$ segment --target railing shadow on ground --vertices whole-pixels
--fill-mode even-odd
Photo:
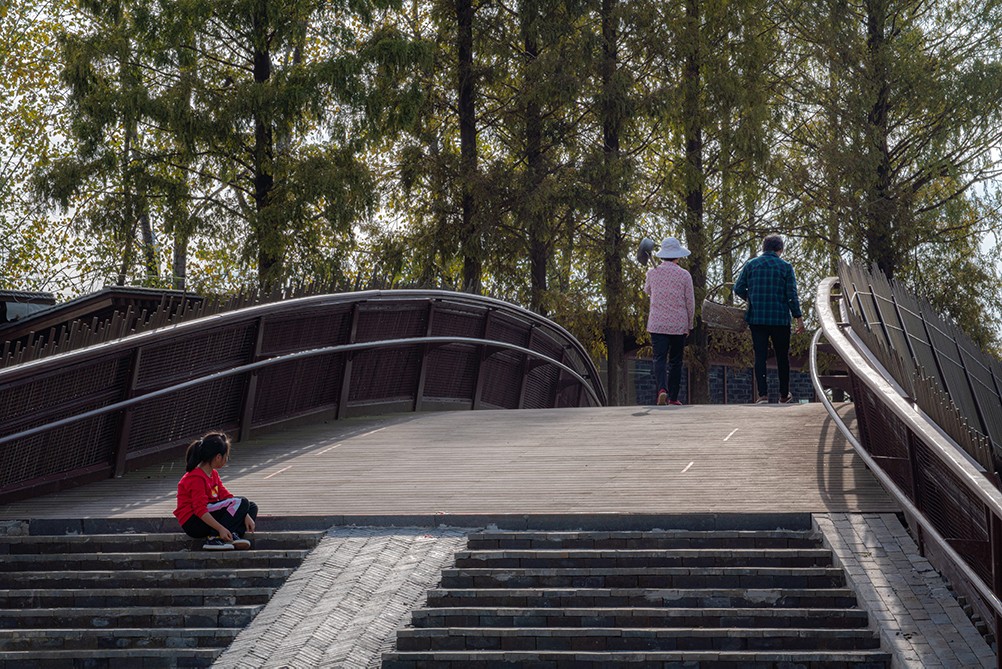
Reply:
[[[972,454],[968,448],[979,441],[977,433],[962,445],[915,401],[867,345],[874,342],[874,336],[860,336],[859,329],[868,327],[858,319],[852,317],[849,303],[856,291],[835,293],[840,281],[831,277],[819,285],[816,304],[821,327],[811,344],[811,374],[818,395],[836,425],[888,492],[894,497],[904,511],[921,550],[941,570],[957,591],[972,601],[981,616],[994,623],[996,645],[1002,631],[1002,495],[997,485],[992,457],[983,462],[976,456],[987,452],[976,447]],[[859,438],[850,430],[827,398],[816,364],[821,336],[847,366]],[[936,416],[951,415],[945,407]],[[894,360],[885,349],[884,357]]]
[[[116,341],[0,370],[0,501],[8,501],[112,476],[177,455],[185,444],[210,429],[221,429],[247,439],[251,432],[294,419],[323,414],[335,418],[435,409],[539,408],[605,405],[605,395],[595,366],[580,344],[559,325],[527,310],[494,299],[442,291],[369,291],[309,297],[247,308],[138,334]]]

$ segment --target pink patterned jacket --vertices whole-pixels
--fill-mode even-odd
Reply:
[[[651,303],[647,328],[650,333],[667,334],[687,334],[694,325],[694,290],[691,276],[688,271],[670,261],[665,261],[647,271],[644,292],[651,296]]]

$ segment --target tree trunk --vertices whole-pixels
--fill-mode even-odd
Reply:
[[[282,234],[277,222],[269,219],[268,210],[272,202],[272,192],[274,187],[273,160],[273,129],[270,120],[258,101],[253,112],[254,132],[253,161],[253,183],[255,208],[253,225],[258,248],[258,281],[261,289],[281,280],[283,252]],[[268,0],[258,0],[254,8],[252,38],[254,42],[253,61],[253,72],[255,87],[264,88],[270,80],[272,68],[270,51],[268,44],[270,28],[268,18]]]
[[[475,86],[473,67],[473,30],[474,8],[472,0],[456,0],[455,7],[457,23],[458,93],[458,106],[460,133],[461,239],[463,262],[463,290],[477,294],[482,290],[482,231],[479,226],[474,188],[476,180],[478,165],[476,138]]]
[[[159,272],[159,265],[156,250],[156,244],[148,209],[148,204],[145,198],[139,198],[139,226],[142,233],[145,275],[141,283],[146,286],[151,286],[155,285]]]
[[[522,195],[523,209],[528,226],[531,288],[530,309],[542,315],[547,315],[544,299],[547,289],[548,250],[546,217],[548,213],[538,200],[539,192],[544,175],[542,144],[542,112],[535,95],[530,93],[525,108],[525,129],[526,187]],[[539,47],[536,36],[537,7],[535,0],[523,0],[520,15],[525,57],[524,65],[527,79],[539,54]],[[527,80],[524,87],[528,88],[533,85]]]
[[[894,243],[894,219],[895,205],[891,190],[891,163],[889,147],[889,131],[890,87],[888,80],[888,53],[885,34],[887,6],[886,0],[871,0],[866,3],[867,19],[867,49],[872,67],[872,82],[877,92],[868,115],[869,147],[874,167],[867,209],[866,246],[868,260],[877,264],[879,268],[889,279],[893,277],[899,264]]]
[[[188,241],[188,235],[185,233],[176,233],[175,238],[173,251],[172,276],[172,288],[176,290],[186,290],[186,268]]]
[[[608,386],[609,405],[618,406],[626,403],[624,360],[623,361],[625,312],[622,263],[623,223],[625,216],[623,204],[623,179],[620,151],[621,107],[613,97],[616,93],[614,83],[618,67],[618,0],[602,0],[601,15],[603,46],[603,58],[601,67],[604,181],[600,186],[598,214],[604,225],[603,264],[604,295],[606,303],[606,315],[604,333],[607,352]]]
[[[686,191],[685,196],[686,212],[684,225],[687,245],[692,254],[688,257],[689,270],[693,281],[696,307],[696,323],[689,339],[691,352],[688,397],[690,404],[709,403],[709,358],[707,332],[701,317],[701,307],[706,295],[708,257],[706,234],[703,222],[703,198],[704,178],[702,157],[703,149],[702,123],[700,111],[701,75],[700,27],[701,15],[700,0],[686,0],[686,30],[687,50],[683,72],[683,103],[686,165]]]

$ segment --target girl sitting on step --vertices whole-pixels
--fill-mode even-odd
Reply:
[[[213,432],[206,435],[189,445],[186,454],[186,472],[178,482],[177,505],[174,514],[185,533],[194,538],[207,538],[203,548],[207,550],[249,549],[251,544],[245,535],[254,532],[258,506],[245,498],[236,497],[224,487],[217,471],[227,463],[231,445],[228,435]]]

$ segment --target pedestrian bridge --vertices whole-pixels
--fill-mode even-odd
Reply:
[[[969,342],[869,273],[849,267],[819,287],[817,304],[822,327],[814,341],[812,370],[821,404],[606,408],[595,368],[575,340],[555,324],[501,302],[441,293],[369,293],[358,296],[324,296],[213,316],[0,370],[0,455],[3,463],[0,520],[64,523],[69,532],[86,526],[87,519],[128,523],[171,518],[183,443],[208,429],[221,427],[241,436],[223,478],[230,490],[253,498],[275,522],[338,525],[567,528],[616,525],[653,528],[675,519],[740,526],[742,516],[783,518],[784,514],[866,518],[898,513],[907,521],[919,547],[998,636],[1002,602],[1002,499],[997,484],[1001,376],[991,362],[979,365]],[[836,355],[849,368],[848,376],[827,376],[818,354]],[[873,555],[863,530],[858,543],[845,542],[863,563]],[[848,390],[850,402],[831,403],[825,387]],[[909,645],[920,666],[931,666],[929,656]]]

